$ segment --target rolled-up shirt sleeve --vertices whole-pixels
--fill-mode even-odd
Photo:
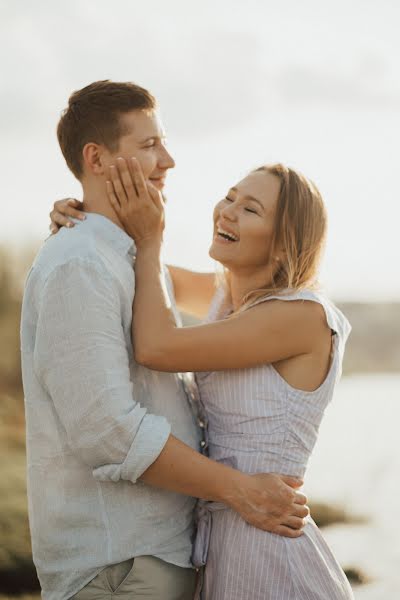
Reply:
[[[121,303],[117,284],[108,271],[100,263],[83,259],[75,259],[55,268],[45,282],[38,294],[37,303],[38,317],[34,353],[35,374],[45,389],[64,428],[69,446],[92,469],[94,478],[104,481],[128,480],[134,483],[160,454],[170,434],[170,425],[164,417],[150,414],[134,398],[134,389],[130,374],[129,359],[121,318]]]

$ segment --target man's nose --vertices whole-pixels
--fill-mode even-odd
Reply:
[[[163,169],[167,169],[174,168],[175,166],[175,162],[173,158],[166,148],[164,147],[163,146],[159,159],[159,166]]]

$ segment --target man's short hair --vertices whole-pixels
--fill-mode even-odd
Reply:
[[[127,82],[113,82],[109,80],[104,80],[92,83],[80,90],[74,92],[69,99],[68,106],[63,112],[57,127],[57,136],[64,157],[68,166],[77,179],[81,179],[83,174],[83,161],[82,150],[87,143],[92,142],[105,145],[111,152],[117,151],[120,137],[128,133],[120,118],[122,114],[135,110],[152,110],[156,108],[156,100],[147,90],[133,83]]]

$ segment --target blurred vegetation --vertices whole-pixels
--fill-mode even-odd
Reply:
[[[34,594],[24,595],[26,594],[16,596],[15,592],[11,595],[5,595],[1,594],[0,596],[0,600],[16,600],[16,598],[19,600],[40,600],[41,597],[40,594]],[[1,591],[1,586],[0,589]]]
[[[351,303],[338,303],[338,307],[342,310],[352,325],[352,331],[346,349],[343,371],[345,375],[356,373],[400,372],[400,303]]]
[[[365,519],[360,516],[351,514],[340,506],[334,505],[330,505],[320,502],[313,502],[309,504],[313,519],[320,528],[336,524],[347,524],[364,523]]]
[[[15,253],[0,247],[0,460],[0,600],[18,596],[19,600],[38,600],[38,595],[28,595],[40,589],[32,561],[27,514],[23,395],[21,379],[19,328],[23,283],[35,251],[31,247]],[[344,369],[345,373],[400,370],[400,305],[344,304],[341,307],[352,323],[353,329],[348,348]],[[312,508],[313,517],[322,526],[338,522],[354,522],[352,518],[337,507],[315,504]],[[354,579],[361,578],[354,569]]]
[[[26,486],[25,444],[23,397],[21,378],[19,331],[22,289],[24,278],[32,258],[33,251],[27,248],[22,255],[16,254],[0,249],[0,382],[0,592],[13,594],[31,592],[39,589],[36,572],[32,563],[27,511]],[[19,596],[20,600],[30,600],[39,596]]]

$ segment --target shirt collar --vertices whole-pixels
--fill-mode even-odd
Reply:
[[[85,221],[75,220],[74,218],[75,223],[83,224],[91,231],[102,238],[123,255],[129,254],[133,257],[136,253],[136,247],[132,238],[123,230],[108,218],[98,213],[84,212],[86,217]]]

